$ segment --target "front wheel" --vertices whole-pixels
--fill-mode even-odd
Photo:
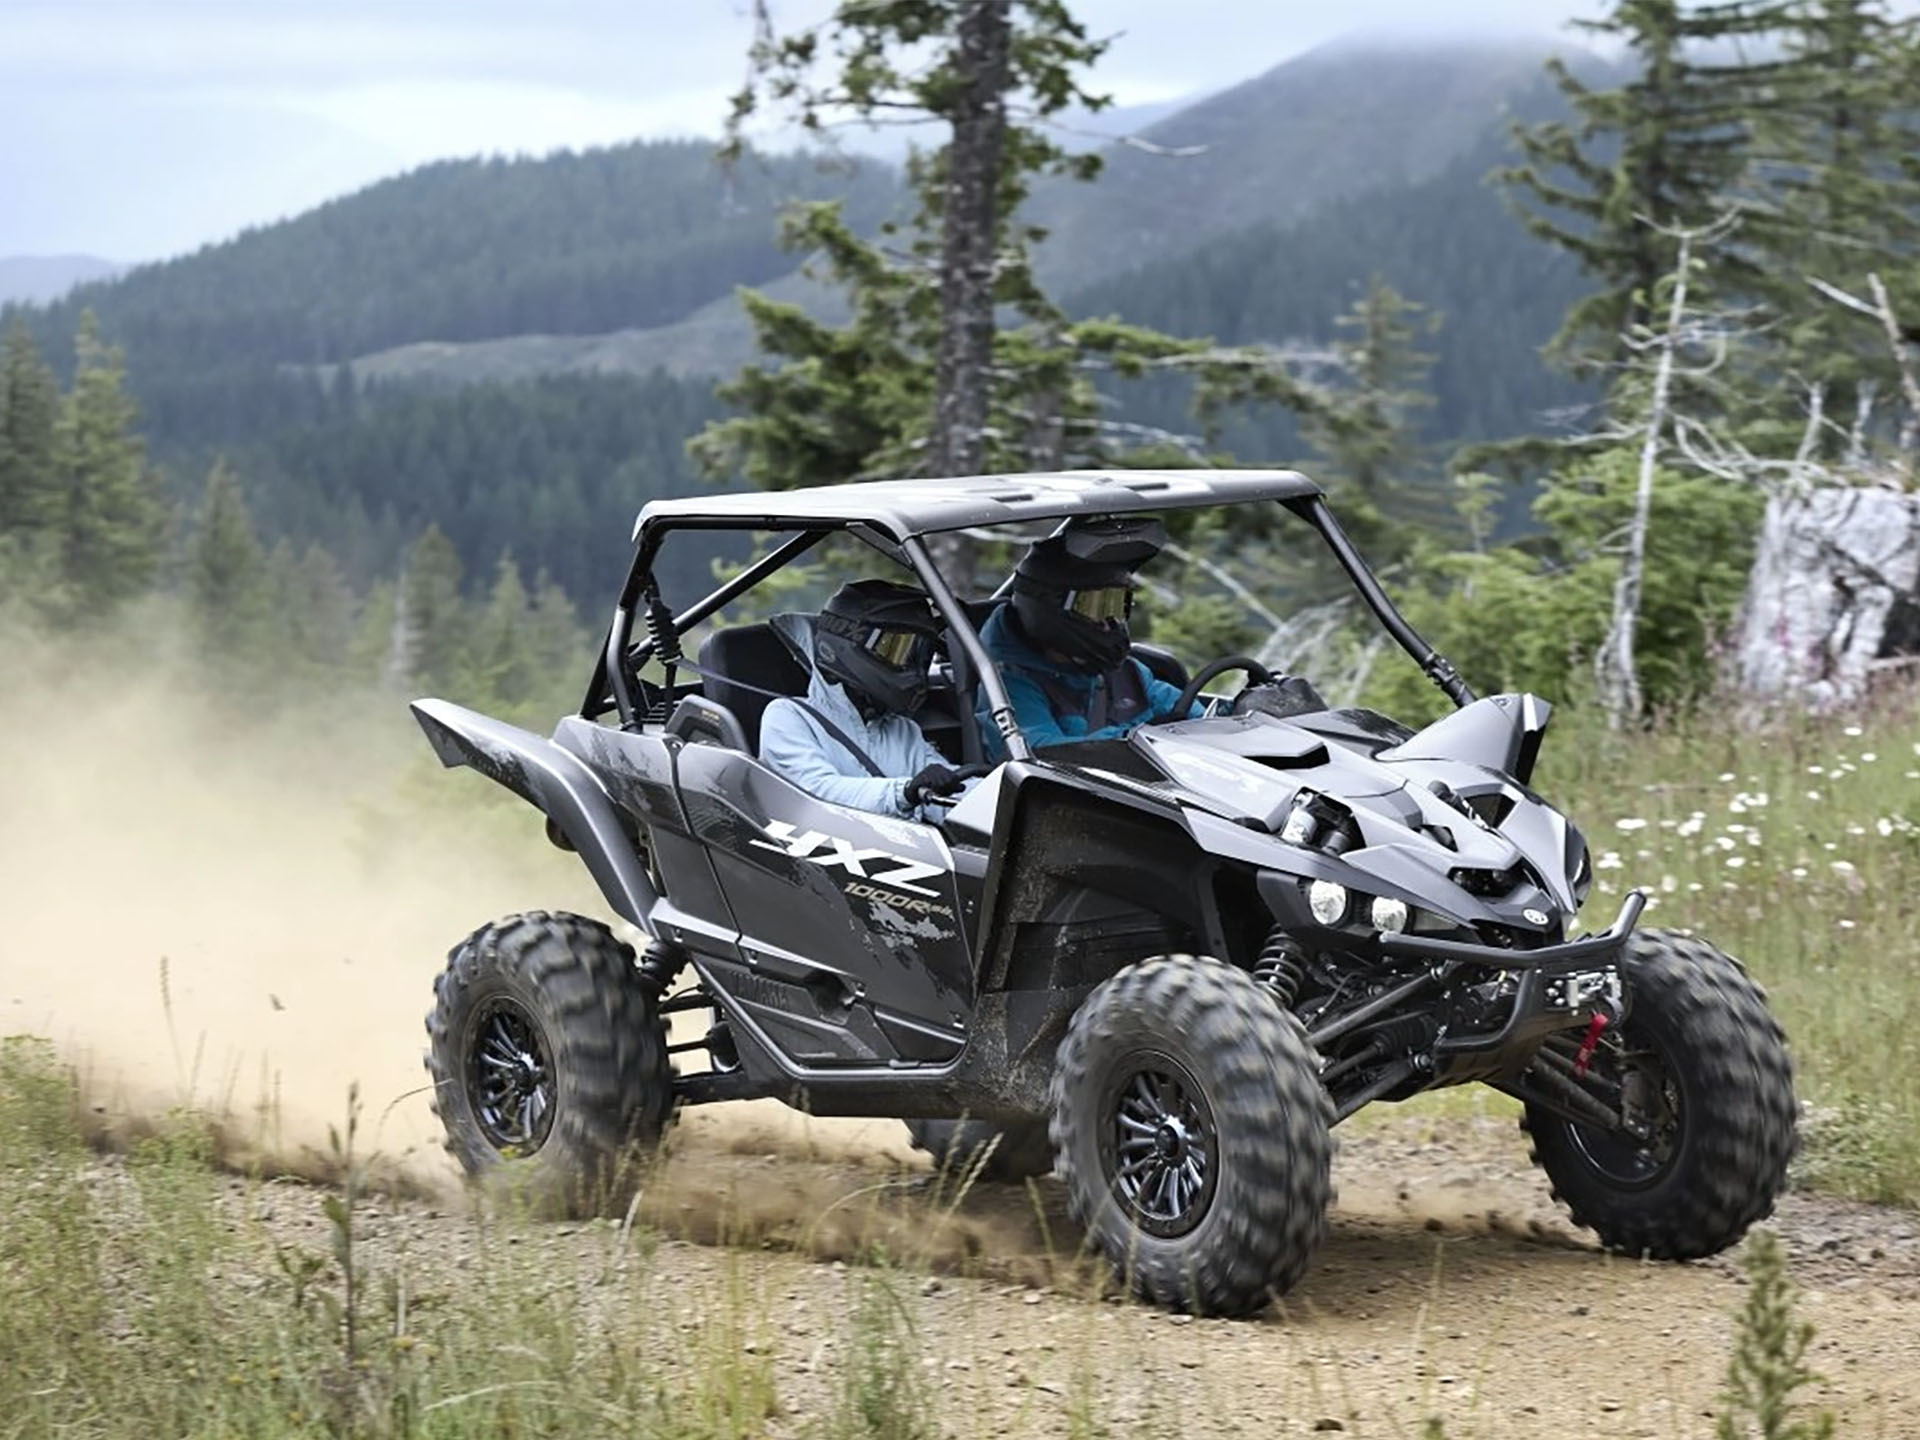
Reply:
[[[1785,1035],[1765,1005],[1764,994],[1735,959],[1700,939],[1655,929],[1630,936],[1620,965],[1631,1005],[1625,1022],[1604,1038],[1592,1057],[1591,1080],[1619,1103],[1631,1126],[1621,1132],[1575,1123],[1530,1103],[1521,1124],[1533,1139],[1533,1155],[1577,1224],[1593,1229],[1608,1249],[1656,1259],[1681,1260],[1716,1254],[1737,1242],[1750,1225],[1770,1214],[1796,1147],[1796,1105]]]
[[[1211,959],[1168,955],[1130,966],[1097,988],[1075,1013],[1061,1046],[1051,1088],[1051,1134],[1071,1213],[1135,1294],[1158,1304],[1208,1315],[1250,1315],[1297,1283],[1324,1234],[1331,1197],[1331,1106],[1317,1073],[1314,1053],[1298,1022],[1245,973]]]
[[[435,1004],[427,1019],[434,1108],[447,1130],[446,1147],[474,1179],[507,1185],[544,1213],[573,1217],[619,1211],[637,1183],[639,1165],[660,1141],[672,1110],[672,1079],[657,1000],[636,971],[633,951],[604,925],[578,916],[535,912],[486,925],[455,947],[435,985]]]

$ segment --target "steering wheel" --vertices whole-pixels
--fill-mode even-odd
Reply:
[[[1173,719],[1185,719],[1207,684],[1222,674],[1237,670],[1245,672],[1250,685],[1266,684],[1274,678],[1272,672],[1252,658],[1240,655],[1229,655],[1209,662],[1194,675],[1182,692],[1173,710]]]

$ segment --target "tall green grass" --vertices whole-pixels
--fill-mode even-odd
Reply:
[[[1741,959],[1765,988],[1790,1037],[1807,1114],[1803,1176],[1808,1183],[1863,1199],[1920,1202],[1920,693],[1905,692],[1848,716],[1786,716],[1758,726],[1709,715],[1639,733],[1611,733],[1577,713],[1548,737],[1536,785],[1585,829],[1593,848],[1597,877],[1589,915],[1603,918],[1629,886],[1645,887],[1653,898],[1644,925],[1690,928]]]

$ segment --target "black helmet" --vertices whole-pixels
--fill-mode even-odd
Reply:
[[[823,676],[844,686],[857,706],[867,713],[912,713],[924,703],[928,687],[928,670],[941,628],[925,592],[877,579],[844,583],[829,600],[814,625],[815,664]]]
[[[1129,651],[1134,569],[1157,554],[1167,541],[1163,525],[1152,519],[1115,518],[1071,523],[1060,532],[1030,546],[1017,567],[1012,584],[1012,604],[1022,632],[1040,650],[1062,658],[1071,668],[1088,673],[1104,673],[1116,667]]]

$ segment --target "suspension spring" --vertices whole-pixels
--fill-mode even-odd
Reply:
[[[1252,978],[1268,988],[1283,1009],[1293,1009],[1306,974],[1305,960],[1299,948],[1282,927],[1274,926],[1252,968]]]

